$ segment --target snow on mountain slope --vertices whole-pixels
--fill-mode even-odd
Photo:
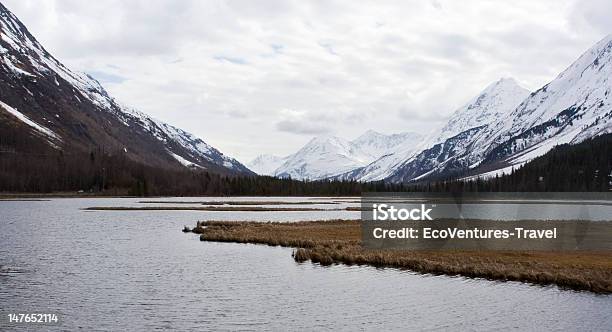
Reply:
[[[402,147],[413,146],[419,143],[424,138],[421,134],[410,132],[386,135],[372,130],[369,130],[350,142],[363,151],[376,158],[379,158],[383,156],[394,152],[398,149],[402,149]]]
[[[484,126],[499,120],[507,115],[529,95],[529,91],[521,86],[512,78],[502,78],[497,81],[492,83],[466,104],[455,111],[451,116],[444,127],[435,136],[431,143],[435,144],[440,143],[469,129]]]
[[[0,54],[2,58],[1,64],[19,76],[28,76],[34,78],[41,75],[57,75],[69,83],[82,94],[99,106],[110,108],[112,104],[108,95],[99,83],[88,75],[71,71],[52,56],[43,47],[29,32],[26,28],[13,13],[0,4],[0,22],[1,40],[9,46],[6,48],[0,45]],[[10,53],[9,49],[25,56],[25,60]],[[33,66],[32,71],[25,70],[24,66]],[[56,81],[59,87],[59,82]]]
[[[529,91],[519,86],[513,78],[503,78],[492,83],[466,104],[455,111],[444,126],[427,137],[419,144],[399,149],[395,153],[384,156],[363,168],[344,174],[341,178],[354,179],[360,181],[374,181],[390,178],[396,181],[405,181],[432,172],[435,168],[446,165],[445,161],[469,148],[469,140],[473,138],[477,132],[511,111],[528,95]]]
[[[424,152],[403,165],[388,180],[396,182],[404,182],[442,174],[451,175],[464,172],[492,174],[497,170],[507,170],[521,165],[548,152],[557,145],[568,143],[575,144],[595,136],[612,132],[612,70],[612,34],[604,38],[584,53],[572,64],[552,81],[528,96],[514,109],[506,115],[498,114],[496,120],[487,125],[471,129],[434,146],[434,148]]]
[[[386,135],[372,130],[369,130],[352,141],[333,136],[325,136],[315,138],[293,155],[284,158],[283,162],[272,174],[281,177],[289,176],[296,179],[308,179],[312,180],[337,177],[339,175],[364,167],[381,156],[390,154],[399,149],[408,149],[421,141],[422,135],[410,132]]]
[[[403,162],[386,180],[394,182],[406,182],[417,179],[421,179],[425,177],[451,173],[471,168],[475,161],[462,158],[461,157],[472,149],[474,139],[487,125],[482,126],[471,128],[432,146],[415,154],[408,160]]]
[[[254,174],[234,159],[226,156],[197,137],[180,129],[154,119],[142,113],[120,105],[111,97],[97,81],[88,75],[71,71],[46,51],[14,14],[0,3],[0,90],[2,94],[2,102],[16,110],[32,123],[43,124],[48,131],[61,138],[61,143],[58,147],[65,150],[77,150],[87,152],[94,147],[102,147],[111,153],[122,151],[133,160],[153,166],[162,167],[179,167],[183,163],[177,156],[196,166],[214,172],[227,173]]]
[[[509,134],[516,134],[541,124],[552,118],[558,117],[560,112],[566,110],[574,108],[579,114],[590,115],[588,119],[580,119],[582,124],[589,125],[592,120],[610,110],[609,104],[612,82],[612,35],[608,35],[584,53],[569,67],[561,73],[552,81],[534,93],[512,113],[513,122],[502,123],[504,128],[508,128]]]
[[[258,156],[247,164],[247,167],[251,170],[260,175],[264,175],[273,176],[276,169],[280,167],[289,157],[280,157],[272,155],[263,154]]]
[[[414,133],[406,133],[404,141],[386,150],[376,159],[364,166],[339,175],[334,178],[344,180],[355,180],[364,182],[371,181],[377,181],[382,180],[389,176],[398,166],[402,162],[408,157],[405,156],[410,156],[416,151],[420,151],[426,138],[422,135]],[[405,135],[403,134],[395,134],[398,135]]]
[[[246,173],[250,173],[248,169],[235,159],[225,155],[218,150],[192,134],[181,129],[152,118],[145,114],[134,109],[123,106],[120,111],[115,114],[129,126],[135,123],[139,125],[165,145],[171,155],[176,158],[177,152],[182,154],[182,158],[186,159],[196,167],[205,168],[205,162],[209,162],[233,170]],[[174,146],[178,144],[178,152],[176,147]]]
[[[481,135],[478,142],[487,147],[486,151],[476,150],[471,154],[478,155],[486,155],[485,162],[513,163],[517,160],[524,161],[546,153],[556,145],[566,143],[575,144],[598,135],[612,132],[612,35],[608,35],[584,53],[572,64],[552,81],[533,93],[514,110],[507,118],[497,122]],[[517,158],[518,153],[523,157]]]
[[[544,154],[557,145],[566,143],[575,144],[595,136],[612,132],[612,34],[601,40],[583,54],[569,67],[548,84],[531,94],[512,79],[504,78],[491,84],[464,106],[455,111],[445,126],[425,140],[420,146],[403,149],[397,147],[395,152],[384,155],[368,165],[334,176],[338,179],[355,179],[361,181],[386,180],[394,182],[402,182],[471,172],[493,174],[496,169],[507,170],[521,165],[536,157]]]
[[[334,136],[323,136],[314,138],[298,151],[289,157],[279,168],[275,170],[274,175],[280,177],[290,177],[294,179],[303,179],[316,180],[330,177],[363,166],[373,159],[371,155],[361,149],[350,141]]]
[[[51,130],[33,121],[23,114],[17,110],[8,105],[1,101],[0,102],[0,109],[3,109],[19,120],[36,130],[38,132],[44,135],[51,140],[51,144],[55,141],[61,141],[61,138]]]

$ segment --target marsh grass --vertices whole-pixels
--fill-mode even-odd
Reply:
[[[361,230],[359,221],[334,220],[332,221],[309,221],[294,223],[284,223],[272,222],[266,223],[250,222],[216,221],[199,222],[197,228],[202,241],[253,243],[296,248],[291,256],[298,262],[310,261],[324,265],[328,265],[337,263],[402,268],[424,273],[484,278],[494,280],[518,281],[544,285],[557,285],[564,288],[602,293],[612,293],[612,252],[602,252],[480,251],[443,250],[439,251],[376,250],[361,248]]]

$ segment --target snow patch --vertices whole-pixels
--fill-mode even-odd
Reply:
[[[201,168],[203,167],[199,165],[189,161],[182,157],[172,152],[168,151],[170,155],[174,158],[185,167],[196,167]]]
[[[483,179],[488,179],[493,178],[497,176],[509,175],[515,170],[519,168],[527,162],[522,162],[517,164],[516,164],[495,170],[487,172],[472,176],[467,177],[460,179],[466,181],[470,180]]]
[[[34,129],[50,138],[57,140],[61,140],[61,138],[51,130],[45,127],[38,124],[30,119],[25,115],[14,108],[1,101],[0,102],[0,106],[8,112],[26,124]]]
[[[555,147],[559,145],[566,144],[570,143],[580,131],[579,127],[578,129],[563,135],[546,140],[512,157],[513,158],[509,161],[513,164],[523,164],[545,154],[551,150]]]

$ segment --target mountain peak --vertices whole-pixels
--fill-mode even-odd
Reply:
[[[366,131],[357,138],[358,139],[368,137],[373,137],[382,136],[384,135],[372,129],[369,129]]]
[[[287,157],[283,164],[274,171],[275,175],[281,177],[290,177],[296,179],[308,179],[313,180],[322,179],[342,173],[363,166],[372,161],[372,156],[366,153],[353,143],[339,137],[331,135],[322,135],[312,139],[298,151],[292,155]]]
[[[302,147],[298,153],[302,152],[303,153],[308,151],[311,152],[318,152],[322,153],[334,151],[338,151],[345,154],[353,154],[352,150],[355,150],[355,146],[349,141],[337,136],[331,135],[321,135],[311,139],[306,145]]]
[[[306,144],[306,146],[317,145],[344,145],[348,143],[349,142],[344,139],[339,137],[331,134],[323,134],[325,135],[320,135],[313,138]]]
[[[518,85],[517,81],[512,77],[501,77],[494,83],[508,83]]]
[[[390,137],[390,135],[387,135],[376,131],[371,129],[369,129],[356,138],[352,140],[353,143],[358,144],[378,140],[384,140]]]
[[[521,86],[514,78],[510,77],[503,77],[491,83],[483,90],[481,92],[475,99],[476,100],[483,95],[487,94],[500,93],[506,93],[516,91],[522,91],[527,90]]]
[[[466,104],[455,111],[449,119],[447,123],[438,133],[435,137],[434,143],[440,142],[445,140],[469,129],[486,125],[495,121],[513,111],[529,94],[529,90],[522,87],[512,78],[505,77],[497,80],[489,85]]]
[[[469,109],[480,109],[480,110],[492,108],[492,106],[499,106],[499,103],[502,103],[506,101],[505,99],[510,99],[525,98],[529,92],[528,90],[519,85],[515,79],[510,77],[503,77],[493,82],[486,87],[475,97],[463,107],[458,110],[460,110],[466,107]]]

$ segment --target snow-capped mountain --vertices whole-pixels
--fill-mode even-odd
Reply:
[[[247,167],[251,170],[260,175],[264,175],[273,176],[277,168],[281,166],[289,157],[280,157],[273,155],[266,154],[262,154],[247,163]]]
[[[413,155],[415,151],[419,151],[423,143],[422,141],[415,141],[413,142],[408,142],[397,147],[396,147],[394,151],[384,155],[364,166],[336,176],[333,178],[340,180],[355,180],[363,182],[376,181],[383,180],[392,174],[407,157]]]
[[[397,181],[405,181],[422,175],[431,171],[437,167],[444,166],[446,161],[455,154],[457,150],[464,149],[469,145],[469,140],[478,132],[486,128],[488,124],[496,121],[510,112],[528,95],[529,91],[519,86],[513,78],[503,78],[492,83],[466,104],[455,111],[443,127],[431,134],[420,143],[400,149],[392,154],[385,155],[364,167],[342,175],[340,178],[367,181],[383,180],[392,177]]]
[[[387,150],[385,145],[363,143],[376,141],[376,133],[366,133],[363,138],[351,142],[363,152],[372,156],[375,151],[385,151],[376,159],[365,165],[331,176],[336,179],[352,179],[362,181],[386,180],[393,182],[404,182],[465,174],[470,175],[485,174],[489,176],[510,170],[546,153],[555,146],[566,143],[575,144],[596,136],[612,132],[612,34],[598,42],[551,82],[533,93],[521,87],[512,78],[503,78],[491,84],[465,105],[456,110],[444,126],[417,144],[400,144]]]
[[[386,179],[395,182],[403,182],[438,176],[466,173],[472,175],[485,174],[489,176],[506,172],[546,153],[557,145],[568,143],[575,144],[596,136],[612,132],[612,80],[612,34],[597,43],[583,54],[570,66],[549,83],[526,97],[520,104],[505,115],[497,113],[495,121],[483,126],[468,129],[410,158]]]
[[[556,145],[567,143],[575,144],[596,136],[612,132],[612,35],[608,35],[584,53],[572,64],[552,81],[533,93],[526,99],[505,119],[497,123],[481,135],[478,141],[488,145],[488,149],[484,151],[486,163],[496,163],[500,165],[519,165],[546,153]],[[483,153],[477,150],[471,153],[477,155]]]
[[[145,114],[119,104],[109,95],[99,83],[89,75],[72,71],[66,67],[45,50],[13,13],[0,3],[0,113],[19,123],[27,124],[24,134],[40,136],[43,143],[64,151],[78,150],[84,152],[101,147],[109,153],[123,153],[132,160],[156,167],[177,168],[186,166],[224,173],[253,174],[247,168],[234,159],[225,155],[199,138],[185,131],[150,117]],[[0,129],[4,129],[9,124],[2,122]]]
[[[315,180],[333,177],[362,167],[385,154],[390,154],[397,150],[418,144],[422,139],[421,135],[410,132],[386,135],[369,130],[352,141],[350,141],[334,136],[324,136],[314,138],[293,155],[273,161],[283,160],[282,164],[272,172],[268,173],[279,177],[290,177],[296,179],[306,179]]]
[[[529,95],[529,91],[521,86],[512,78],[502,78],[489,85],[475,97],[452,114],[445,126],[440,129],[434,136],[433,140],[429,144],[436,144],[470,129],[487,125],[500,119],[506,116]]]
[[[289,156],[285,162],[277,169],[275,170],[274,175],[278,177],[290,177],[294,179],[303,179],[314,180],[326,178],[367,164],[373,157],[349,141],[335,136],[322,136],[314,138],[293,155]]]
[[[225,155],[218,150],[192,134],[181,129],[154,119],[147,115],[132,108],[122,106],[121,111],[115,115],[124,122],[130,128],[135,122],[137,126],[143,128],[152,135],[166,147],[168,153],[181,164],[188,167],[208,168],[204,165],[212,163],[218,166],[226,168],[234,172],[252,174],[248,169],[235,159]]]
[[[413,145],[423,140],[423,135],[412,132],[405,132],[403,133],[386,135],[373,130],[369,130],[350,142],[363,151],[376,158],[395,152],[400,146]]]

